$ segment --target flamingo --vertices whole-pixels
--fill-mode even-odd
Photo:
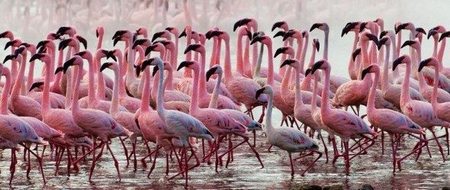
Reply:
[[[255,95],[256,91],[260,88],[259,84],[253,80],[243,76],[235,75],[233,76],[231,72],[230,49],[230,44],[229,42],[230,38],[228,34],[224,32],[215,33],[220,39],[225,41],[226,48],[225,48],[224,77],[224,82],[227,88],[232,95],[234,99],[239,100],[240,103],[244,104],[246,108],[248,113],[251,114],[252,108],[262,105],[267,101],[266,96],[262,96],[255,100]]]
[[[79,95],[80,80],[81,80],[83,68],[83,59],[78,55],[76,55],[72,58],[64,63],[64,71],[66,71],[70,66],[74,65],[78,66],[76,70],[77,71],[76,76],[73,96],[71,110],[72,108],[72,115],[74,120],[77,125],[90,134],[91,134],[96,138],[98,137],[101,141],[101,150],[98,156],[93,160],[91,168],[90,167],[89,181],[91,181],[92,176],[96,161],[100,159],[105,145],[111,154],[118,174],[119,182],[121,179],[118,162],[115,157],[108,143],[109,139],[116,137],[123,136],[132,136],[131,132],[130,132],[117,122],[113,118],[113,117],[105,112],[93,109],[85,108],[80,108],[78,99]],[[97,147],[92,148],[96,149]]]
[[[433,37],[434,45],[433,52],[433,56],[438,58],[439,61],[440,59],[440,72],[448,78],[450,77],[450,69],[444,67],[442,61],[443,55],[446,45],[446,39],[445,41],[443,37],[440,43],[439,49],[438,50],[439,37],[439,33],[445,33],[446,31],[445,27],[440,25],[429,30],[427,37],[428,39],[432,36]]]
[[[211,98],[211,94],[208,93],[206,89],[206,79],[204,78],[205,74],[206,60],[206,53],[205,48],[203,45],[199,44],[190,44],[186,49],[184,53],[188,53],[190,51],[194,51],[200,53],[201,57],[201,62],[199,74],[201,77],[199,81],[199,105],[202,109],[208,107]],[[239,105],[235,104],[232,100],[225,96],[220,96],[219,94],[217,105],[218,109],[231,109],[240,110]]]
[[[352,48],[352,52],[356,52],[355,51],[357,48],[358,43],[359,39],[360,22],[350,22],[346,24],[346,25],[343,29],[341,34],[341,38],[342,37],[350,32],[354,32],[354,39]],[[354,56],[350,56],[348,67],[348,70],[350,77],[351,80],[357,80],[358,78],[358,66],[360,65],[356,65],[354,60],[352,57]]]
[[[314,64],[312,71],[311,71],[313,75],[315,71],[320,69],[324,71],[324,89],[321,96],[322,104],[320,108],[322,123],[334,131],[343,140],[345,152],[344,153],[345,167],[346,175],[349,175],[350,166],[349,149],[349,139],[354,138],[365,137],[365,134],[370,134],[374,136],[377,134],[361,119],[357,116],[345,111],[337,109],[332,109],[329,104],[328,93],[330,86],[330,72],[331,70],[330,65],[327,60],[320,60]]]
[[[311,32],[316,28],[323,31],[325,36],[324,39],[324,44],[323,59],[328,60],[328,47],[329,31],[329,27],[327,23],[316,23],[311,26],[310,31]],[[336,93],[338,88],[343,84],[349,81],[348,79],[343,77],[332,75],[331,74],[330,82],[330,86],[331,92]]]
[[[22,119],[14,115],[9,115],[7,111],[8,98],[11,87],[11,75],[9,69],[5,67],[1,67],[2,76],[5,76],[6,80],[5,85],[3,89],[1,97],[0,118],[0,124],[1,128],[0,133],[0,137],[2,141],[3,148],[11,148],[11,163],[10,170],[11,176],[9,182],[10,187],[14,177],[15,169],[17,161],[16,154],[17,145],[19,144],[25,148],[29,153],[31,152],[38,159],[40,171],[45,185],[46,181],[43,171],[42,164],[42,158],[35,153],[29,149],[29,143],[46,144],[48,143],[38,136],[33,128],[29,123]],[[28,160],[27,177],[29,177],[29,170],[31,166],[28,155]]]
[[[309,169],[313,167],[322,154],[318,150],[318,146],[313,140],[303,133],[296,129],[287,127],[273,127],[272,124],[273,96],[274,97],[272,89],[269,85],[257,90],[256,98],[263,93],[268,95],[269,99],[267,107],[267,114],[265,119],[265,123],[268,140],[270,144],[279,148],[287,151],[289,156],[291,168],[291,176],[294,177],[294,167],[291,152],[303,152],[309,150],[311,151],[311,154],[316,153],[320,155],[301,173],[302,177]]]
[[[420,88],[420,92],[423,96],[428,102],[432,102],[432,100],[433,88],[427,85],[423,75],[420,71],[417,75],[418,77]],[[405,41],[402,47],[410,46],[415,50],[417,57],[417,62],[418,64],[421,60],[421,46],[420,42],[416,39],[415,40],[411,40]],[[440,88],[438,89],[437,90],[437,98],[438,102],[449,102],[450,100],[450,93]]]
[[[128,131],[132,132],[130,139],[132,143],[132,148],[133,148],[132,152],[135,152],[137,137],[143,136],[142,135],[141,131],[135,122],[134,114],[127,111],[120,110],[119,107],[119,88],[120,84],[119,80],[120,74],[120,68],[117,63],[112,62],[108,62],[106,63],[105,63],[101,66],[100,71],[101,72],[107,68],[108,68],[114,71],[114,81],[113,94],[110,108],[109,112],[117,122],[127,129]],[[134,169],[136,172],[136,157],[134,157]],[[127,159],[128,161],[128,156],[126,153]]]
[[[214,138],[212,134],[201,121],[190,115],[179,111],[173,110],[167,110],[164,108],[163,99],[164,94],[163,87],[163,82],[164,81],[160,80],[158,85],[159,91],[158,90],[157,106],[157,110],[159,117],[163,120],[167,127],[167,131],[175,136],[179,139],[181,144],[183,148],[183,152],[185,164],[185,169],[168,179],[172,179],[180,174],[185,173],[185,188],[188,184],[188,171],[198,166],[200,163],[188,140],[189,137],[193,137],[200,138],[210,141]],[[159,58],[153,58],[145,60],[143,64],[154,65],[158,66],[160,71],[163,71],[163,61]],[[193,156],[194,156],[197,162],[197,164],[188,169],[187,149],[190,148]],[[191,107],[197,106],[195,100],[192,101]],[[164,72],[159,72],[160,78],[164,78]],[[188,62],[182,62],[179,67],[183,67]]]
[[[42,121],[41,105],[31,97],[25,96],[20,94],[20,90],[22,87],[22,81],[24,81],[24,75],[26,64],[26,57],[25,46],[17,49],[14,54],[6,57],[4,62],[12,58],[17,59],[21,59],[21,63],[19,69],[19,73],[17,73],[17,77],[16,81],[20,81],[14,84],[11,94],[9,107],[11,111],[17,115],[22,116],[27,116],[34,117]]]
[[[401,100],[400,98],[401,111],[407,116],[422,127],[428,129],[432,132],[433,136],[435,139],[441,154],[444,161],[445,157],[442,148],[440,144],[433,128],[435,126],[442,126],[445,124],[442,120],[438,118],[436,114],[433,110],[432,104],[422,101],[412,100],[409,94],[409,83],[411,68],[411,58],[407,55],[403,55],[395,60],[393,63],[393,69],[394,71],[399,64],[406,64],[406,69],[403,84],[402,82]],[[401,170],[400,164],[399,166],[399,170]]]
[[[385,55],[383,67],[383,72],[381,78],[381,87],[383,98],[392,103],[398,108],[400,108],[400,102],[401,86],[397,84],[391,84],[389,81],[389,75],[388,70],[389,72],[390,54],[390,49],[392,36],[395,35],[390,31],[386,34],[389,36],[385,36],[380,39],[380,45],[384,45],[386,54]],[[412,99],[417,100],[424,100],[423,96],[416,90],[414,88],[410,87],[410,95]],[[391,44],[395,45],[395,42]]]
[[[380,69],[378,65],[372,65],[365,68],[362,72],[362,78],[369,76],[366,74],[373,73],[374,75],[373,81],[368,97],[367,112],[367,116],[370,123],[375,127],[379,128],[388,133],[391,139],[392,152],[392,156],[393,172],[395,173],[396,169],[398,144],[397,143],[400,139],[400,135],[405,134],[417,134],[421,135],[425,134],[421,127],[405,115],[395,111],[388,109],[377,109],[375,106],[375,99],[377,86],[380,76]],[[426,145],[424,144],[420,147],[418,147],[413,150],[412,153]],[[386,54],[389,54],[389,48],[386,49]],[[422,144],[424,142],[419,138]],[[403,159],[403,158],[397,162],[399,163]]]

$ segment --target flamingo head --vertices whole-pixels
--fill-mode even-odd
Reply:
[[[90,51],[82,51],[75,54],[76,55],[77,55],[84,59],[88,60],[92,60],[93,57]]]
[[[139,39],[135,40],[132,46],[132,49],[136,49],[136,48],[138,45],[147,47],[151,45],[151,44],[150,40],[146,39]]]
[[[189,25],[187,25],[182,32],[178,37],[179,38],[183,37],[187,37],[188,32],[191,36],[192,34],[192,27]]]
[[[380,73],[380,69],[378,65],[371,65],[367,67],[362,71],[362,78],[363,80],[365,76],[369,73],[375,73],[379,74]]]
[[[74,27],[67,26],[63,26],[61,27],[57,30],[56,34],[60,36],[67,35],[69,35],[71,37],[75,35],[77,33]]]
[[[386,36],[382,37],[379,41],[379,45],[380,44],[378,48],[379,50],[382,46],[383,45],[390,46],[391,44],[391,42],[390,37]]]
[[[96,37],[99,38],[99,37],[104,35],[104,28],[101,26],[100,26],[96,28]]]
[[[206,73],[206,80],[209,81],[210,77],[215,74],[219,74],[219,75],[223,73],[223,70],[221,66],[219,65],[215,65],[211,67]]]
[[[313,49],[314,49],[318,52],[320,49],[320,44],[318,39],[313,39]]]
[[[203,45],[199,44],[192,44],[190,45],[185,49],[184,54],[186,54],[190,51],[193,51],[198,52],[202,54],[206,53],[205,52],[205,49]]]
[[[131,39],[133,38],[133,34],[130,31],[126,30],[120,30],[116,31],[112,38],[113,42],[113,46],[114,46],[118,43],[117,42],[126,40]]]
[[[280,67],[281,68],[287,65],[292,66],[294,68],[298,68],[299,64],[299,61],[295,59],[287,59],[285,60],[284,60]]]
[[[430,57],[430,58],[423,60],[420,62],[418,70],[419,72],[426,66],[432,66],[436,68],[434,69],[439,69],[439,61],[434,57]]]
[[[197,61],[185,61],[181,62],[177,69],[177,71],[181,70],[184,67],[191,69],[195,69],[193,70],[199,69],[199,66]]]
[[[78,45],[77,44],[76,40],[72,39],[74,38],[71,38],[63,40],[59,43],[58,50],[62,50],[66,48],[68,46],[74,47]]]
[[[314,23],[311,27],[309,31],[311,32],[316,29],[318,29],[324,31],[325,33],[329,32],[329,27],[327,23]]]
[[[253,25],[250,23],[254,22],[254,19],[246,18],[239,20],[235,23],[233,27],[233,31],[236,31],[237,28],[241,26],[248,25]]]
[[[13,47],[17,47],[23,42],[19,39],[13,39],[15,40],[8,41],[5,45],[4,50],[8,49],[10,46]]]
[[[416,33],[416,34],[415,38],[416,37],[422,38],[424,34],[426,37],[427,34],[425,30],[423,28],[419,27],[415,29]]]
[[[404,55],[402,56],[401,56],[394,61],[393,63],[392,70],[395,70],[399,64],[403,63],[408,64],[412,63],[411,62],[411,59],[409,55]]]
[[[61,36],[55,33],[49,33],[46,38],[48,40],[53,40],[60,39]]]
[[[172,68],[169,62],[165,61],[164,60],[163,65],[164,69],[167,70],[172,71]],[[153,71],[152,72],[152,76],[154,76],[157,72],[158,70],[159,72],[159,67],[154,67]]]
[[[324,70],[329,69],[330,66],[328,61],[324,59],[317,61],[313,66],[311,72],[311,74],[314,74],[316,70],[320,70],[318,69]]]
[[[163,44],[159,42],[156,42],[146,48],[145,53],[146,56],[152,52],[152,51],[156,51],[160,52],[164,50],[164,46]]]
[[[24,47],[33,54],[36,52],[36,46],[33,44],[28,43],[24,42],[19,45]]]
[[[255,36],[254,36],[250,43],[250,45],[254,44],[256,42],[261,42],[261,43],[266,45],[269,46],[267,45],[272,45],[272,41],[271,38],[265,35],[257,35]]]
[[[145,37],[143,38],[147,38],[148,34],[148,32],[146,28],[145,27],[141,27],[137,29],[135,34],[137,35],[141,35]]]
[[[255,99],[257,99],[263,94],[273,95],[273,91],[271,86],[269,85],[267,85],[263,87],[262,88],[257,90],[256,92]]]
[[[50,62],[51,60],[51,58],[49,54],[45,53],[37,53],[35,54],[31,57],[29,61],[31,62],[37,60],[37,59],[40,60],[44,62]]]
[[[42,85],[43,87],[44,83],[43,81],[37,81],[39,82],[34,82],[31,86],[29,90],[29,92],[30,92],[36,88],[36,89],[41,88]]]
[[[179,32],[177,28],[173,27],[166,27],[165,30],[166,30],[173,34],[177,37],[179,34]]]
[[[289,27],[286,21],[281,21],[277,22],[272,25],[272,27],[271,31],[273,31],[277,28],[279,28],[285,31],[289,30]]]
[[[443,33],[442,33],[441,37],[440,35],[439,41],[443,40],[445,38],[450,37],[450,31],[448,31]]]
[[[283,41],[286,41],[287,39],[292,37],[293,38],[299,39],[303,37],[302,31],[301,33],[300,31],[293,29],[291,29],[287,31],[283,37]]]
[[[408,40],[403,43],[401,47],[402,48],[407,47],[405,46],[409,46],[415,49],[416,50],[418,50],[420,47],[420,41],[419,43],[418,39],[414,39],[416,40]]]
[[[116,63],[111,62],[107,62],[105,63],[104,63],[101,65],[100,72],[104,72],[102,71],[105,70],[107,68],[112,68],[114,66],[118,67],[114,64]]]
[[[439,34],[436,30],[432,29],[430,29],[428,33],[427,38],[428,40],[431,36],[435,39],[433,40],[438,40]]]
[[[347,34],[351,31],[355,31],[356,32],[360,25],[360,22],[348,22],[344,27],[342,30],[341,34],[341,38],[342,37]]]
[[[153,43],[156,39],[161,38],[167,38],[165,39],[170,40],[171,38],[170,32],[168,30],[164,30],[159,32],[154,33],[154,35],[153,35],[151,40]]]
[[[278,56],[280,54],[287,54],[291,56],[294,56],[295,53],[293,48],[289,46],[285,46],[285,47],[278,48],[275,53],[274,56],[274,58]]]
[[[396,34],[402,30],[407,29],[407,30],[411,30],[415,29],[414,25],[410,22],[408,22],[406,23],[398,24],[396,28],[395,27],[395,32]]]
[[[10,31],[7,31],[0,33],[0,38],[8,38],[10,41],[14,39],[14,34]]]
[[[75,65],[82,65],[83,63],[83,59],[78,55],[76,55],[70,59],[63,64],[63,73],[66,73],[69,67]]]

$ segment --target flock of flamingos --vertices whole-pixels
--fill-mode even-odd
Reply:
[[[115,46],[123,41],[125,49],[102,50],[104,27],[97,27],[97,49],[92,52],[86,50],[88,42],[71,27],[62,27],[37,44],[23,42],[10,31],[1,33],[0,37],[9,40],[4,48],[12,50],[0,66],[2,87],[0,114],[0,149],[11,149],[10,186],[12,182],[18,157],[15,152],[22,150],[28,178],[32,163],[38,163],[43,182],[47,182],[41,165],[47,159],[55,161],[57,174],[62,163],[67,163],[67,175],[79,171],[79,163],[91,162],[89,177],[90,182],[96,165],[105,151],[110,152],[120,182],[120,166],[109,143],[115,138],[120,139],[128,164],[132,163],[136,172],[139,159],[144,168],[150,160],[149,178],[155,166],[157,158],[166,157],[165,175],[175,171],[168,179],[183,177],[188,186],[188,171],[193,171],[202,163],[215,164],[215,168],[232,163],[234,150],[247,151],[265,167],[253,142],[257,138],[267,138],[269,145],[288,152],[292,177],[299,159],[307,160],[301,175],[305,174],[324,155],[324,162],[334,164],[340,158],[344,159],[346,176],[350,174],[350,160],[364,156],[375,143],[380,143],[384,153],[386,133],[391,143],[393,173],[401,169],[401,162],[408,157],[417,160],[423,152],[431,156],[429,143],[436,143],[442,160],[446,159],[441,138],[448,147],[450,119],[450,68],[444,67],[443,62],[446,40],[450,35],[443,26],[436,26],[427,32],[422,28],[416,28],[413,23],[397,23],[392,30],[385,30],[383,20],[347,23],[342,31],[342,36],[352,33],[354,38],[349,56],[348,71],[350,78],[331,75],[332,60],[328,60],[328,41],[330,29],[326,23],[314,23],[308,32],[290,28],[285,21],[277,22],[272,26],[273,38],[259,30],[255,19],[245,18],[236,22],[232,29],[237,33],[236,60],[231,58],[230,35],[216,27],[204,34],[194,31],[189,25],[182,30],[170,27],[149,37],[145,27],[134,31],[118,30],[112,38]],[[433,56],[426,58],[421,57],[421,42],[425,38],[434,40]],[[309,32],[324,32],[323,48],[317,39],[309,40]],[[281,125],[272,121],[273,108],[280,110],[283,115]],[[409,154],[400,156],[397,152],[401,144],[412,144]],[[41,76],[33,76],[35,63],[45,65]],[[205,44],[213,42],[212,46],[208,69]],[[274,50],[272,40],[283,40],[284,46]],[[138,155],[135,147],[142,147],[149,151],[144,155]],[[261,116],[254,116],[253,111],[259,107],[263,108]],[[360,115],[360,105],[366,106],[367,114]],[[115,73],[112,78],[102,72],[109,69]],[[409,54],[400,55],[401,48],[409,48]],[[186,46],[178,44],[181,37],[186,37]],[[409,33],[406,40],[401,40],[404,29]],[[314,57],[319,50],[324,54],[319,60]],[[305,61],[308,48],[311,52],[307,66]],[[185,59],[178,61],[180,51],[185,54]],[[274,57],[280,57],[281,62],[274,64]],[[274,72],[274,66],[280,66],[279,72]],[[292,153],[297,153],[298,158],[292,158]],[[221,61],[221,48],[225,52]]]

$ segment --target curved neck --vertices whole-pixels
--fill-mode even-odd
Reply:
[[[256,64],[257,65],[252,65],[253,75],[252,73],[252,78],[258,78],[260,77],[260,73],[262,61],[262,58],[264,50],[264,44],[261,44],[261,46],[260,51],[258,56],[258,60]]]
[[[198,96],[199,91],[198,87],[198,83],[199,77],[198,69],[194,69],[193,73],[194,75],[192,85],[192,93],[191,102],[190,106],[189,113],[194,113],[199,109],[198,100],[199,97]]]
[[[189,30],[185,31],[186,33],[186,47],[188,47],[192,42],[191,43],[192,37],[192,32]],[[192,78],[192,74],[191,70],[187,69],[185,69],[184,73],[184,77],[187,78]],[[191,61],[192,59],[192,52],[190,51],[186,53],[186,61]]]
[[[63,74],[62,72],[58,72],[60,73],[56,74],[54,81],[53,85],[52,83],[52,88],[59,88]],[[58,58],[57,67],[61,67],[62,66],[63,58],[63,50],[59,50],[58,53]],[[51,64],[54,65],[54,62]]]
[[[279,75],[284,76],[285,73],[287,69],[284,67],[280,68],[279,69]],[[281,59],[281,63],[285,61],[287,57],[287,55],[286,54],[282,54]],[[283,42],[283,46],[285,47],[289,45],[289,40],[287,40]]]
[[[167,76],[165,80],[164,78],[164,88],[168,90],[172,90],[174,89],[173,84],[173,70],[171,69],[167,69]]]
[[[8,69],[3,68],[2,75],[4,75],[6,80],[5,79],[5,84],[3,90],[2,89],[1,99],[1,103],[0,114],[7,115],[8,113],[8,98],[11,87],[11,75]]]
[[[281,92],[285,92],[289,91],[289,83],[291,80],[292,67],[291,66],[287,66],[289,67],[286,70],[285,75],[284,75],[282,80],[281,83]],[[295,76],[297,73],[297,71],[295,71]],[[295,70],[297,70],[296,68]]]
[[[313,96],[312,95],[311,106],[311,111],[314,112],[316,111],[317,105],[318,89],[318,79],[319,79],[317,75],[319,74],[314,74],[314,81],[312,94]],[[324,88],[323,90],[325,90]]]
[[[44,62],[45,64],[46,69],[45,71],[46,73],[44,77],[44,83],[42,99],[42,104],[41,109],[42,107],[42,113],[44,113],[50,109],[50,102],[49,98],[50,84],[51,80],[50,75],[54,72],[50,69],[49,69],[53,64],[50,62]]]
[[[175,36],[175,48],[172,52],[172,59],[171,57],[172,64],[171,62],[172,68],[176,69],[177,68],[178,56],[178,36]]]
[[[114,74],[114,78],[113,91],[112,97],[110,110],[110,114],[113,115],[119,111],[119,88],[120,76],[118,67],[113,67]]]
[[[272,115],[273,105],[273,101],[274,97],[273,92],[267,94],[269,99],[267,107],[267,111],[266,116],[265,125],[268,133],[270,134],[270,131],[273,130],[272,121]]]
[[[127,72],[126,76],[128,82],[129,79],[130,81],[136,79],[136,77],[134,73],[134,68],[133,68],[135,59],[134,61],[133,51],[131,47],[131,40],[133,39],[130,39],[126,41],[126,47],[128,47],[127,52],[128,50],[127,60]],[[140,46],[136,46],[137,49],[141,48],[142,49]]]
[[[274,82],[274,78],[273,63],[273,58],[272,45],[270,42],[268,45],[267,43],[268,55],[268,73],[267,77],[268,75],[267,84],[268,84],[272,86],[273,86]]]
[[[16,80],[17,78],[17,66],[18,62],[17,60],[13,60],[11,64],[11,75],[13,80]],[[11,54],[14,54],[15,53],[15,49],[17,49],[13,46],[11,46]]]
[[[385,58],[383,66],[383,73],[381,81],[382,81],[381,85],[381,89],[383,92],[388,89],[389,83],[389,73],[388,75],[389,70],[388,66],[390,54],[390,45],[386,45],[385,48]]]
[[[363,68],[364,68],[370,65],[370,62],[368,52],[368,42],[366,41],[362,41],[361,46],[361,51],[362,59],[363,63],[362,61]],[[362,71],[357,71],[360,72]]]
[[[222,79],[222,72],[220,72],[219,74],[218,72],[218,77],[216,81],[216,82],[211,98],[210,102],[208,107],[211,108],[217,108],[218,97],[219,97],[220,86]]]
[[[158,87],[157,104],[157,111],[159,115],[161,118],[165,118],[164,100],[164,89],[163,85],[164,75],[164,70],[163,65],[160,61],[157,65],[158,68],[159,66],[159,75],[160,79],[158,83]]]
[[[246,38],[245,41],[245,46],[243,58],[243,65],[244,71],[247,75],[248,73],[250,78],[251,77],[253,70],[252,66],[251,68],[250,66],[249,55],[250,49],[249,51],[250,46],[249,48],[250,39]]]

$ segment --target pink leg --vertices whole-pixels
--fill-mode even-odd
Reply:
[[[128,150],[127,149],[125,145],[124,141],[120,136],[119,139],[124,150],[124,152],[126,159],[127,165],[126,163],[126,168],[128,168],[129,164]]]
[[[288,152],[290,162],[291,170],[291,176],[293,179],[294,175],[294,169],[292,157],[290,152]]]
[[[12,181],[14,177],[15,171],[16,169],[15,168],[17,161],[15,149],[11,149],[11,158],[10,173],[10,179],[9,183],[10,187],[12,185]]]
[[[431,131],[436,142],[439,148],[439,150],[443,159],[443,161],[444,163],[446,159],[444,154],[443,149],[440,143],[438,138],[437,138],[435,133],[433,129],[431,129]]]
[[[121,181],[121,177],[119,168],[119,164],[117,160],[114,155],[114,154],[109,146],[108,142],[106,145],[108,150],[109,150],[110,153],[113,159],[115,168],[116,168],[119,180],[119,182]]]
[[[321,157],[322,155],[322,153],[317,151],[313,151],[310,153],[314,153],[314,152],[319,154],[317,158],[310,164],[309,165],[301,174],[301,176],[304,176],[305,173],[310,170]]]
[[[102,142],[98,145],[101,146],[101,149],[99,154],[95,157],[94,158],[92,162],[92,164],[90,170],[89,178],[89,182],[92,182],[91,177],[92,179],[93,170],[94,172],[95,165],[97,161],[98,160],[99,160],[102,155],[104,149],[105,143],[106,142]]]
[[[329,161],[328,156],[328,150],[324,139],[320,132],[319,131],[319,135],[323,144],[325,155],[326,159],[326,163],[328,163],[328,159]]]
[[[46,180],[44,174],[42,161],[42,157],[41,159],[37,154],[32,151],[27,147],[23,145],[21,145],[37,158],[39,165],[39,166],[41,173],[41,177],[42,175],[44,185],[46,184]]]
[[[157,145],[157,147],[155,151],[155,159],[154,157],[153,162],[149,172],[147,176],[147,178],[151,179],[150,178],[150,176],[155,167],[156,160],[158,155],[158,152],[161,147],[162,146]]]
[[[345,151],[344,155],[346,175],[348,176],[350,172],[350,166],[349,151],[349,145],[347,140],[344,140],[344,150],[345,148],[344,152]]]
[[[26,175],[27,179],[30,179],[29,174],[31,170],[31,165],[30,152],[29,151],[25,153],[27,153],[27,168]]]

